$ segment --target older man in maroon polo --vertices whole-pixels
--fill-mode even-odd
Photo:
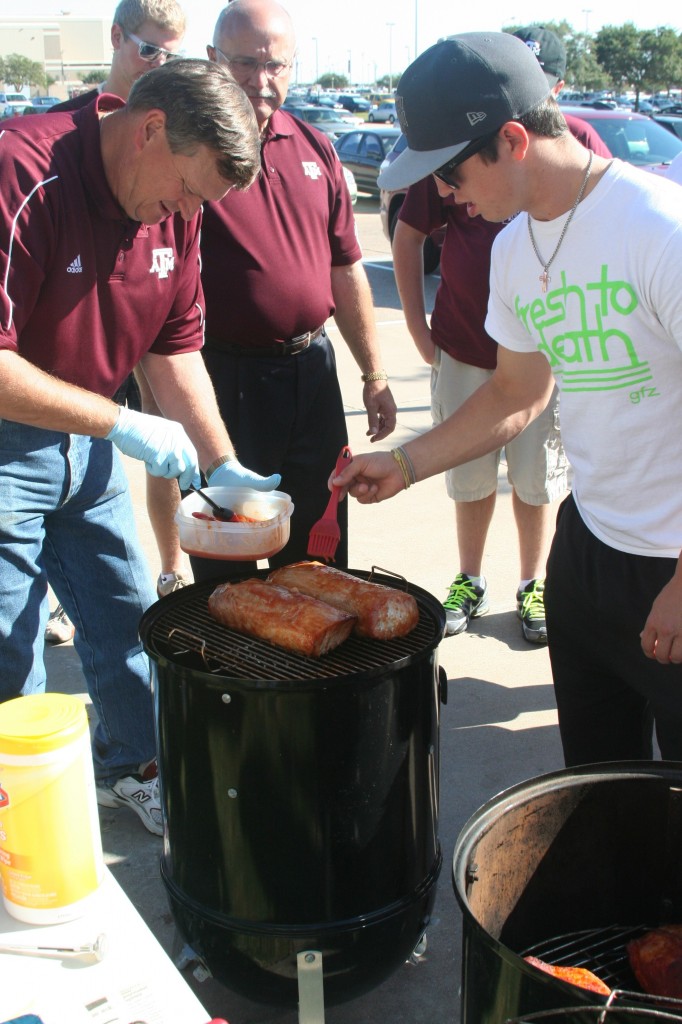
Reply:
[[[219,15],[208,57],[227,67],[250,98],[261,133],[262,172],[248,192],[229,195],[219,202],[206,205],[202,230],[202,272],[207,314],[204,359],[217,393],[220,410],[240,456],[256,469],[265,465],[282,474],[282,488],[292,496],[295,505],[290,542],[270,563],[278,565],[305,558],[311,525],[322,515],[329,497],[327,479],[348,436],[333,347],[323,327],[332,314],[358,365],[371,440],[382,440],[395,428],[396,410],[380,355],[369,286],[361,260],[350,199],[338,157],[326,137],[280,108],[286,96],[295,49],[294,31],[288,13],[274,0],[234,0]],[[347,508],[340,506],[342,538],[336,554],[336,565],[347,566]],[[192,559],[195,579],[205,578],[226,568],[204,560]]]

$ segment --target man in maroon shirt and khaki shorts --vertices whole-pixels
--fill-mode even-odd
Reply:
[[[224,70],[204,60],[185,60],[155,68],[136,83],[127,104],[108,94],[79,111],[16,118],[0,139],[0,466],[0,701],[45,690],[43,639],[48,610],[47,578],[76,628],[75,644],[98,720],[92,745],[99,803],[134,808],[151,833],[163,833],[155,766],[155,733],[148,664],[138,636],[139,618],[156,597],[136,534],[125,472],[114,447],[139,460],[156,476],[177,477],[186,488],[217,461],[216,482],[272,488],[280,478],[262,479],[238,464],[216,406],[200,352],[203,341],[203,299],[199,273],[199,208],[203,202],[249,186],[259,167],[258,133],[250,103]],[[120,407],[110,397],[140,359],[167,420]]]

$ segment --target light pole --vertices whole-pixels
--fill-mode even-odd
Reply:
[[[592,13],[591,9],[582,9],[582,11],[585,15],[585,34],[588,35],[589,33],[589,15]]]
[[[391,22],[386,24],[389,30],[389,93],[392,93],[392,30],[395,24]]]
[[[414,32],[414,57],[416,61],[419,52],[418,49],[418,19],[419,17],[418,12],[419,8],[419,4],[418,0],[415,0],[415,9]]]
[[[313,36],[313,41],[315,44],[315,84],[319,83],[319,53],[318,38]]]

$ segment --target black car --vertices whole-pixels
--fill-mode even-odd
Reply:
[[[349,168],[356,179],[358,190],[379,196],[379,189],[377,179],[382,162],[393,147],[401,133],[398,127],[365,127],[367,128],[352,129],[336,140],[334,144],[342,164]]]
[[[349,94],[343,94],[338,97],[338,101],[344,108],[352,113],[359,112],[369,112],[371,108],[370,102],[361,96]]]
[[[392,190],[380,189],[380,217],[383,230],[386,237],[392,244],[399,213],[406,195],[406,187]],[[427,275],[435,272],[439,268],[441,251],[445,235],[445,226],[434,229],[424,242],[423,253],[424,273]],[[399,138],[385,160],[383,167],[387,167],[407,147],[407,140],[401,132]]]

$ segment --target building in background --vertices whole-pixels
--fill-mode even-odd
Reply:
[[[66,14],[50,18],[28,17],[21,18],[0,16],[0,58],[13,54],[19,54],[42,65],[49,79],[55,80],[49,93],[64,99],[83,89],[82,74],[101,69],[104,81],[111,62],[110,19],[78,17]]]

